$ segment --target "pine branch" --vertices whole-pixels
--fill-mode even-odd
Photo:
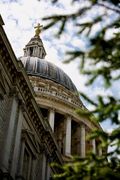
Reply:
[[[113,8],[104,4],[100,3],[98,3],[96,4],[105,8],[113,11],[119,14],[120,14],[120,10],[115,8]]]

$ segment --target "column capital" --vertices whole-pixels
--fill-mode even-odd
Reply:
[[[65,114],[66,120],[68,118],[72,119],[72,115],[71,115],[67,113]]]
[[[86,129],[86,125],[82,123],[81,125],[80,123],[80,127]]]
[[[57,108],[49,107],[48,110],[51,111],[55,111],[56,109]]]

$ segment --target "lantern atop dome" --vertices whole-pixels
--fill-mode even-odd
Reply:
[[[30,56],[31,57],[37,57],[41,59],[44,59],[46,55],[46,52],[42,41],[39,35],[40,35],[43,26],[38,23],[38,25],[34,27],[35,29],[35,34],[33,38],[31,38],[31,39],[27,44],[24,49],[24,57]]]

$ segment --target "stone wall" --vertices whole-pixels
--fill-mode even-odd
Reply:
[[[0,100],[0,164],[1,166],[1,161],[4,149],[4,146],[6,138],[6,132],[8,128],[10,114],[11,112],[12,99],[10,98],[6,95],[5,95],[3,100]]]

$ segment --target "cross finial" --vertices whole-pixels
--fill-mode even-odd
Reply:
[[[38,25],[34,27],[35,29],[35,36],[39,36],[39,35],[41,32],[43,25],[39,25],[41,24],[39,22]]]

